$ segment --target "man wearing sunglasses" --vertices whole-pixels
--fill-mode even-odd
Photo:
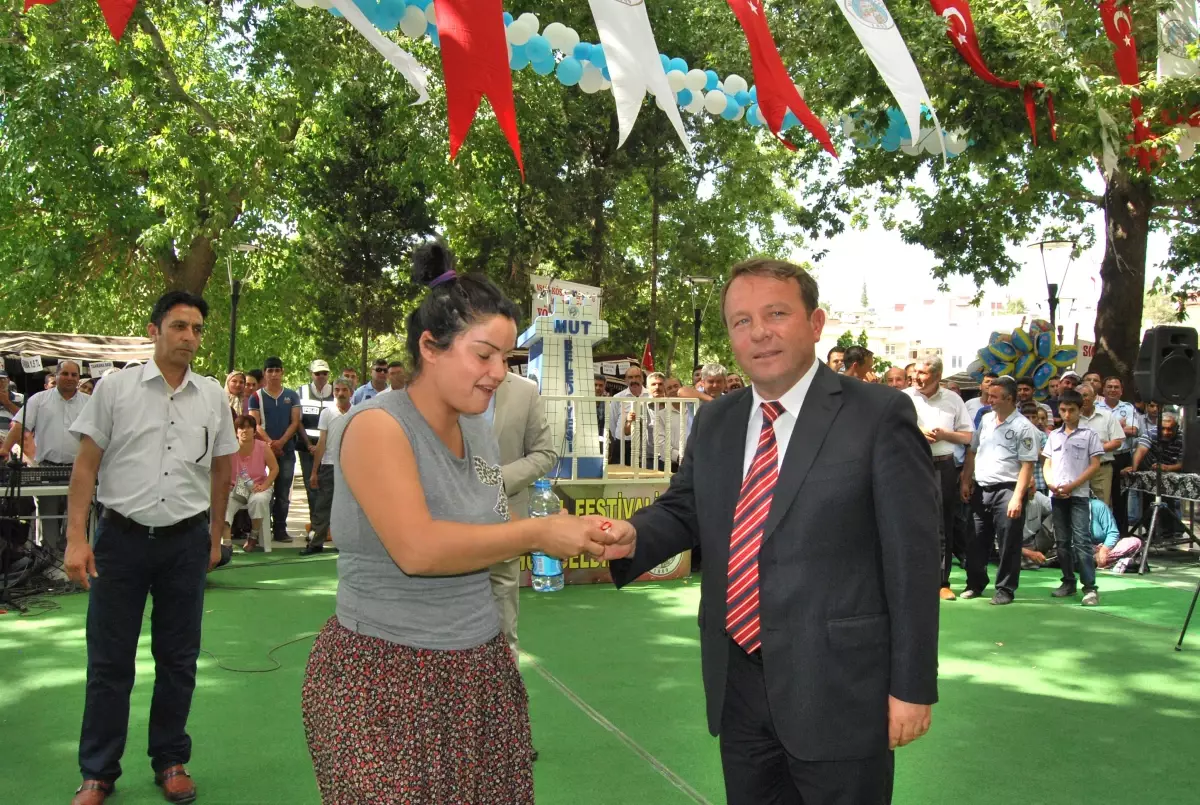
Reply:
[[[357,405],[371,399],[379,393],[388,388],[388,361],[384,359],[377,359],[373,365],[371,375],[368,382],[356,389],[351,399],[351,405]]]
[[[226,393],[218,382],[192,372],[190,366],[199,346],[208,309],[206,300],[184,291],[170,291],[155,303],[147,330],[154,343],[154,359],[106,377],[70,429],[80,440],[69,489],[66,566],[67,576],[90,592],[86,628],[88,663],[85,704],[79,748],[79,765],[83,780],[72,805],[100,805],[112,793],[126,741],[137,650],[148,594],[153,596],[150,630],[155,664],[155,684],[150,710],[148,752],[156,780],[168,802],[193,802],[197,791],[184,765],[190,761],[191,741],[186,729],[196,679],[206,574],[220,563],[223,517],[210,518],[209,511],[224,513],[231,484],[232,454],[238,450]],[[104,509],[93,544],[89,545],[86,526],[93,490]]]

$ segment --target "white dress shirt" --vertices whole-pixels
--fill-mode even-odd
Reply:
[[[1079,421],[1080,427],[1086,427],[1096,432],[1102,443],[1119,440],[1124,443],[1126,437],[1123,429],[1119,421],[1114,415],[1112,411],[1101,408],[1095,404],[1092,416],[1085,416],[1081,411]],[[1102,464],[1111,462],[1114,458],[1114,451],[1106,451],[1101,460]]]
[[[621,399],[628,400],[634,396],[626,389],[614,395],[611,402],[607,424],[610,435],[614,440],[623,442],[631,439],[633,435],[626,435],[624,431],[625,417],[630,411],[634,410],[633,404],[628,402],[622,403]],[[651,395],[644,389],[640,398],[647,398]]]
[[[99,470],[98,500],[101,504],[146,527],[169,526],[211,508],[211,459],[233,454],[238,448],[226,395],[219,383],[188,370],[179,388],[171,389],[153,359],[142,366],[126,368],[106,378],[70,430],[89,437],[104,451]]]
[[[785,411],[774,420],[773,427],[777,444],[777,464],[781,468],[786,455],[791,436],[799,414],[816,373],[818,362],[814,359],[812,366],[799,381],[778,399]],[[761,407],[764,399],[752,384],[752,408],[747,427],[743,471],[743,481],[752,464],[761,434],[763,419]]]
[[[79,447],[79,436],[71,432],[71,427],[86,407],[90,396],[79,391],[67,401],[55,388],[33,394],[25,407],[13,416],[13,421],[28,429],[34,436],[36,462],[48,462],[62,464],[74,463]]]
[[[927,397],[916,388],[910,387],[904,391],[913,401],[920,427],[926,430],[940,428],[946,431],[961,432],[974,432],[972,417],[959,395],[940,387],[931,397]],[[953,455],[958,445],[949,441],[939,441],[929,444],[934,457]]]

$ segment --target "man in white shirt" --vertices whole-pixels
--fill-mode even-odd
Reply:
[[[1132,459],[1137,447],[1138,438],[1141,434],[1142,418],[1132,403],[1121,399],[1123,395],[1123,384],[1120,378],[1111,376],[1104,380],[1104,396],[1096,400],[1096,407],[1110,412],[1121,427],[1126,438],[1123,444],[1114,453],[1112,488],[1110,494],[1112,501],[1112,510],[1120,535],[1125,536],[1129,533],[1127,498],[1124,488],[1123,471],[1132,465]]]
[[[1126,433],[1112,412],[1097,406],[1097,395],[1095,384],[1086,382],[1080,384],[1077,389],[1083,399],[1080,414],[1079,426],[1093,430],[1099,436],[1105,451],[1101,459],[1100,469],[1089,479],[1093,496],[1111,507],[1115,451],[1125,445]]]
[[[965,546],[954,546],[955,521],[959,508],[959,472],[955,459],[956,447],[970,444],[974,429],[965,405],[960,396],[940,386],[944,364],[939,356],[929,355],[917,361],[915,375],[916,385],[903,391],[912,398],[917,415],[918,424],[931,450],[938,486],[941,517],[939,523],[942,542],[942,569],[940,599],[953,601],[956,597],[950,586],[950,576],[954,555],[963,551]]]
[[[331,385],[335,405],[321,409],[317,428],[318,439],[312,450],[312,468],[305,482],[313,491],[314,504],[310,510],[311,528],[307,545],[300,551],[301,555],[311,555],[323,552],[325,543],[328,537],[334,490],[334,456],[327,451],[328,428],[337,418],[350,410],[352,390],[349,378],[341,377]]]
[[[759,257],[735,266],[724,286],[721,309],[735,358],[753,385],[702,406],[681,467],[667,491],[627,521],[603,520],[617,542],[605,551],[615,584],[622,587],[658,564],[701,542],[706,553],[698,621],[710,733],[719,734],[728,805],[804,802],[880,805],[890,800],[894,750],[928,731],[936,690],[939,607],[931,592],[938,576],[934,472],[911,403],[894,390],[837,375],[815,359],[824,321],[815,281],[800,266]],[[646,639],[634,630],[629,641]]]
[[[628,402],[629,398],[642,398],[650,396],[644,387],[645,377],[643,370],[634,364],[626,370],[624,377],[628,388],[612,396],[614,401],[610,404],[607,424],[610,440],[608,463],[614,465],[633,466],[633,430],[646,424],[639,418],[641,414],[632,403]],[[625,432],[628,423],[630,432]]]
[[[195,684],[207,572],[220,563],[223,517],[210,518],[208,512],[225,512],[231,483],[231,454],[238,450],[226,394],[219,383],[191,372],[190,366],[200,342],[209,305],[202,298],[183,291],[170,291],[156,302],[147,331],[154,344],[154,360],[107,377],[71,429],[81,440],[71,479],[66,567],[69,577],[90,591],[86,632],[88,656],[86,696],[78,760],[83,779],[72,805],[99,805],[112,793],[126,741],[137,648],[148,593],[153,590],[154,602],[150,628],[155,661],[155,683],[150,715],[149,752],[156,782],[170,802],[192,802],[196,790],[184,766],[191,758],[191,740],[185,729]],[[100,482],[96,497],[105,508],[92,547],[86,535],[87,517],[98,473]]]
[[[677,401],[669,403],[656,412],[655,429],[656,448],[655,452],[658,459],[658,468],[663,471],[669,460],[672,473],[677,472],[684,450],[684,445],[691,419],[690,414],[692,403],[687,411],[682,410],[684,404]],[[666,398],[678,400],[681,382],[678,378],[666,378],[663,386]]]
[[[321,359],[314,359],[310,365],[311,382],[298,388],[301,412],[301,429],[303,433],[296,438],[297,451],[310,514],[316,502],[314,490],[310,484],[310,479],[313,475],[315,462],[313,452],[320,435],[318,427],[322,411],[335,406],[333,385],[329,382],[331,371],[327,362]],[[312,537],[311,529],[308,535],[310,542]]]
[[[983,377],[980,387],[979,396],[965,402],[968,414],[971,418],[973,425],[978,419],[980,410],[988,405],[989,393],[989,389],[992,383],[998,376],[994,373],[988,373]]]
[[[0,458],[6,459],[15,444],[21,444],[26,429],[33,434],[37,465],[69,465],[73,463],[79,450],[79,437],[68,430],[84,409],[89,397],[78,391],[80,368],[76,361],[64,360],[57,365],[55,387],[32,395],[24,409],[14,414],[8,435],[0,449]],[[65,550],[63,520],[66,510],[66,498],[62,496],[39,496],[36,501],[43,546],[57,556],[62,556]]]

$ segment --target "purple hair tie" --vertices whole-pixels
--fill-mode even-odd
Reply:
[[[433,288],[451,281],[457,277],[456,271],[454,269],[450,269],[430,282],[428,287]]]

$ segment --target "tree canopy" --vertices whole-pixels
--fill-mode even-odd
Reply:
[[[972,147],[948,163],[854,143],[833,127],[841,158],[833,161],[799,128],[786,133],[800,148],[790,153],[761,130],[703,115],[683,117],[697,146],[695,159],[686,156],[663,115],[648,101],[627,144],[617,149],[615,112],[609,93],[585,94],[524,69],[513,77],[527,181],[522,185],[507,145],[485,106],[456,162],[449,163],[438,50],[427,40],[403,42],[434,74],[430,104],[413,108],[411,89],[343,20],[281,0],[140,2],[123,41],[114,44],[94,3],[59,3],[20,14],[20,0],[9,0],[0,59],[0,257],[6,272],[0,327],[140,333],[151,298],[169,286],[205,291],[214,324],[229,321],[229,289],[222,262],[246,282],[239,312],[239,360],[249,365],[272,353],[300,366],[316,355],[354,363],[395,347],[391,336],[418,295],[405,268],[411,246],[433,233],[446,237],[466,269],[484,271],[527,308],[530,272],[601,285],[614,336],[604,351],[637,353],[649,337],[658,363],[686,374],[691,351],[692,275],[720,276],[735,261],[760,251],[811,259],[820,267],[823,238],[874,215],[932,253],[935,280],[958,274],[1003,284],[1018,270],[1010,247],[1047,234],[1106,242],[1096,361],[1126,374],[1139,340],[1147,232],[1159,228],[1173,238],[1168,266],[1177,293],[1191,290],[1200,246],[1197,165],[1168,154],[1147,174],[1125,151],[1132,88],[1120,85],[1093,1],[1045,3],[1058,16],[1037,20],[1023,2],[974,0],[972,8],[985,60],[1003,78],[1044,82],[1057,108],[1058,141],[1042,118],[1037,148],[1032,145],[1019,91],[995,88],[977,79],[954,50],[928,0],[889,1],[944,126],[969,131]],[[840,14],[827,4],[777,2],[765,6],[781,53],[815,113],[831,123],[852,112],[860,126],[882,131],[893,100]],[[752,76],[745,40],[726,2],[658,0],[648,6],[660,49],[697,65]],[[1162,112],[1200,108],[1196,80],[1154,81],[1155,7],[1134,7],[1144,103],[1166,145],[1177,135],[1157,124]],[[701,358],[731,364],[717,303],[702,290],[705,319]],[[586,4],[549,0],[534,10],[596,39]],[[1118,171],[1102,176],[1100,109],[1117,121]],[[228,336],[215,324],[199,362],[206,371],[223,370]],[[1105,208],[1106,231],[1087,232],[1084,215],[1093,205]],[[915,204],[916,218],[901,221],[893,212],[905,197]],[[262,247],[248,256],[234,250],[246,242]]]

